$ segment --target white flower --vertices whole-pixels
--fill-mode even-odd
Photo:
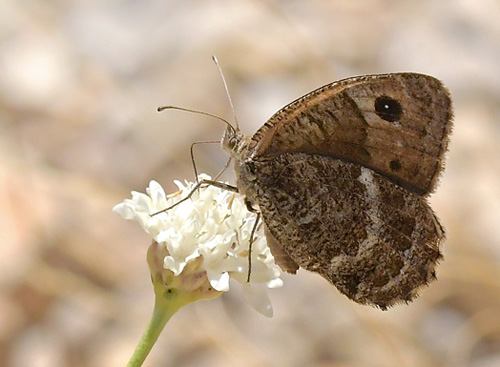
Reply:
[[[166,256],[163,260],[163,268],[172,272],[174,276],[183,277],[183,270],[188,269],[190,263],[196,263],[195,269],[205,271],[211,287],[217,291],[224,292],[229,290],[229,278],[234,279],[242,284],[245,298],[256,310],[267,316],[272,316],[272,307],[264,289],[282,287],[281,272],[275,263],[260,225],[255,233],[252,246],[250,283],[247,283],[248,269],[248,254],[251,232],[256,220],[256,215],[248,211],[241,195],[212,186],[202,186],[190,198],[168,210],[155,215],[150,215],[168,208],[188,195],[196,184],[187,181],[184,186],[180,181],[175,181],[180,191],[167,196],[161,186],[156,181],[151,181],[146,194],[136,192],[132,192],[132,199],[127,199],[112,210],[126,219],[136,220],[141,226],[160,246],[164,246]],[[211,178],[206,175],[200,175],[199,180]]]

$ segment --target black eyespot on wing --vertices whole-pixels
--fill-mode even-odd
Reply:
[[[393,171],[399,171],[402,167],[401,162],[397,160],[394,160],[390,161],[390,169]]]
[[[390,97],[386,96],[382,96],[377,98],[374,105],[376,114],[381,118],[387,121],[392,122],[399,121],[402,115],[403,111],[401,104],[396,100]]]

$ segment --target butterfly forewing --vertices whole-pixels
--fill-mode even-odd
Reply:
[[[249,147],[253,153],[252,158],[256,160],[270,158],[286,152],[299,152],[325,155],[362,165],[368,167],[385,176],[407,189],[420,194],[427,194],[433,190],[442,166],[443,157],[448,141],[447,136],[451,129],[451,102],[448,92],[438,80],[426,75],[411,73],[401,73],[358,77],[343,80],[320,88],[293,102],[274,115],[253,137]]]

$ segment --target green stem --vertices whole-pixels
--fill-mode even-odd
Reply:
[[[127,365],[129,367],[140,367],[151,350],[169,319],[182,307],[197,300],[208,299],[212,299],[219,296],[221,292],[216,291],[211,287],[205,272],[199,270],[202,258],[192,262],[185,267],[182,273],[178,276],[174,276],[173,271],[163,269],[163,259],[168,253],[165,247],[154,241],[148,250],[147,259],[151,274],[151,280],[153,285],[155,296],[155,306],[149,323],[140,341]]]
[[[173,290],[172,289],[160,291],[159,287],[155,287],[156,298],[153,313],[149,323],[140,341],[127,365],[129,367],[138,367],[142,365],[169,319],[183,306],[196,300],[191,295]]]

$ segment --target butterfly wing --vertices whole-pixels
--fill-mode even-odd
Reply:
[[[376,305],[383,309],[397,302],[412,300],[419,287],[434,279],[434,266],[441,256],[439,246],[444,237],[444,231],[424,198],[403,189],[370,169],[330,157],[301,153],[286,153],[267,161],[254,161],[252,169],[256,175],[256,196],[263,218],[275,248],[279,243],[282,252],[286,253],[293,261],[305,269],[319,273],[351,299],[359,303]]]
[[[427,194],[433,190],[443,164],[443,156],[448,144],[448,135],[451,129],[451,102],[448,91],[437,79],[426,75],[411,73],[363,76],[347,79],[327,85],[312,92],[286,106],[269,119],[253,136],[249,146],[253,160],[268,159],[285,152],[300,152],[312,154],[320,154],[342,159],[368,167],[385,176],[407,189],[422,195]]]

